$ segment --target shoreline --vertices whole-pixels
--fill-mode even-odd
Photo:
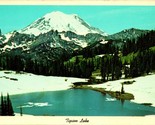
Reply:
[[[152,104],[147,106],[150,106],[155,107],[155,97],[154,99],[155,93],[155,85],[154,81],[155,77],[155,74],[151,74],[151,75],[136,77],[138,78],[126,79],[122,79],[113,81],[109,81],[101,84],[95,85],[90,85],[88,86],[95,87],[99,87],[103,88],[107,91],[120,91],[121,89],[121,83],[129,81],[131,82],[132,81],[136,81],[131,84],[124,84],[124,88],[125,92],[130,93],[134,95],[134,99],[129,101],[136,103],[145,105],[150,104]]]
[[[16,74],[14,71],[10,71],[4,70],[6,71],[0,71],[0,86],[1,90],[0,92],[4,95],[7,93],[9,93],[9,95],[13,95],[30,93],[37,92],[56,91],[65,90],[70,89],[74,82],[86,82],[87,79],[78,78],[68,77],[47,76],[40,75],[36,75],[29,73]],[[109,81],[101,84],[91,85],[87,85],[93,87],[102,88],[106,90],[107,91],[120,91],[121,89],[121,83],[125,81],[132,81],[134,80],[135,82],[129,85],[124,85],[124,88],[125,92],[130,93],[134,95],[134,100],[132,100],[130,101],[135,103],[142,104],[152,104],[151,106],[155,107],[155,97],[154,99],[155,93],[155,84],[154,82],[155,74],[150,74],[152,75],[143,76],[135,78],[129,79],[122,79],[114,81]],[[7,74],[5,72],[11,72]],[[8,78],[12,78],[11,80]]]
[[[130,93],[122,93],[119,91],[107,91],[103,88],[91,87],[93,86],[85,85],[77,85],[79,86],[75,85],[71,87],[74,89],[86,89],[96,91],[102,93],[104,95],[108,94],[110,96],[113,98],[120,100],[133,100],[134,98],[134,96]]]

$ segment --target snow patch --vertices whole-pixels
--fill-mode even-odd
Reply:
[[[52,48],[56,48],[60,47],[63,48],[60,43],[57,42],[53,43],[51,41],[50,46]]]
[[[47,102],[42,102],[44,103],[40,102],[37,103],[31,102],[26,103],[29,104],[26,106],[33,107],[39,107],[52,106],[52,104],[50,104]],[[23,107],[23,106],[22,105],[22,107]]]
[[[83,41],[84,40],[79,40],[75,38],[71,39],[78,45],[84,48],[88,45],[88,43]]]
[[[11,45],[12,46],[6,45],[2,48],[3,53],[4,52],[7,50],[10,50],[18,48],[22,48],[23,50],[27,50],[31,49],[27,46],[31,44],[29,41],[28,45],[26,44],[21,44],[17,45],[16,43],[12,42]]]
[[[18,107],[16,108],[21,108],[21,107],[24,108],[38,107],[52,106],[52,104],[50,104],[47,102],[36,102],[38,103],[31,102],[27,102],[29,103],[25,103],[27,104],[20,107]]]
[[[104,54],[101,54],[99,55],[96,56],[102,57],[106,55]]]
[[[115,101],[117,99],[113,98],[106,98],[106,101]]]
[[[2,42],[4,43],[7,43],[11,36],[13,35],[12,32],[10,33],[5,34],[6,39]]]
[[[107,44],[109,42],[104,40],[103,40],[99,43],[103,44]]]
[[[68,37],[65,37],[64,34],[60,34],[61,38],[62,39],[67,41],[71,41],[72,40]]]

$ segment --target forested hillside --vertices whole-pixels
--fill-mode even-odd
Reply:
[[[155,68],[154,61],[155,63],[155,31],[151,31],[134,38],[130,39],[126,39],[126,42],[123,42],[121,47],[116,46],[117,42],[115,43],[115,39],[108,41],[97,41],[90,45],[82,49],[74,50],[72,54],[68,54],[67,50],[63,50],[60,48],[52,48],[57,50],[60,53],[62,53],[60,57],[53,60],[48,59],[49,56],[44,55],[40,59],[30,56],[25,55],[22,51],[17,51],[16,49],[12,51],[5,53],[0,54],[0,68],[4,69],[29,72],[37,74],[60,76],[76,77],[87,78],[98,76],[102,76],[102,81],[105,81],[119,79],[123,76],[126,78],[131,77],[135,77],[150,73],[150,72],[154,72]],[[44,54],[43,48],[48,47],[44,43],[42,49],[40,47],[40,54]],[[49,55],[51,52],[49,50]]]

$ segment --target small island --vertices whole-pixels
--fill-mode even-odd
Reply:
[[[103,88],[93,87],[85,84],[88,84],[85,82],[79,82],[77,83],[72,83],[75,84],[71,86],[71,88],[76,89],[88,89],[100,92],[105,95],[108,94],[112,97],[117,98],[115,99],[128,100],[133,100],[134,99],[134,95],[130,93],[125,92],[124,90],[123,83],[122,86],[121,91],[108,91]]]

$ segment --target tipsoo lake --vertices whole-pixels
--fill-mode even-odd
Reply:
[[[151,115],[155,115],[155,107],[147,106],[130,102],[125,100],[126,101],[117,100],[114,98],[112,98],[108,95],[104,95],[98,92],[90,90],[73,89],[69,89],[69,90],[58,91],[46,92],[39,92],[23,94],[15,95],[10,96],[12,102],[13,108],[15,113],[20,113],[22,108],[22,113],[25,114],[37,116],[140,116]]]

